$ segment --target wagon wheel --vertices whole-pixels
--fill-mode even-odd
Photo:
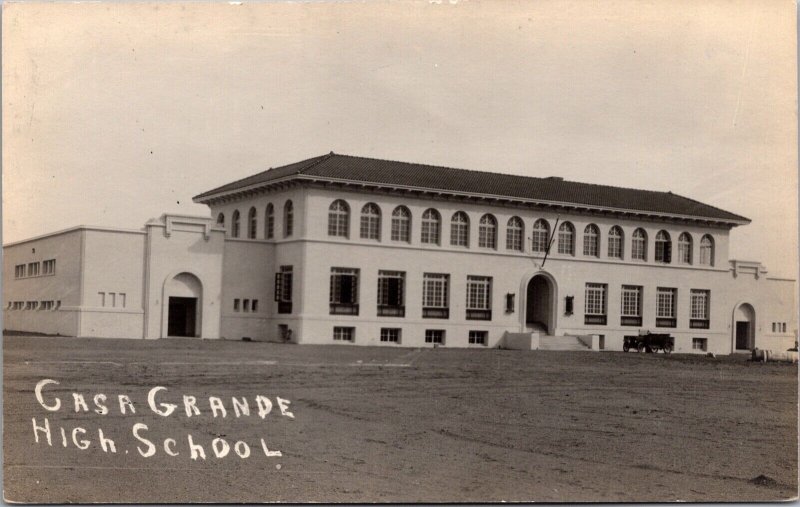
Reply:
[[[641,353],[645,352],[646,347],[645,344],[640,342],[637,346],[637,350],[640,354]]]
[[[653,345],[651,344],[650,346],[651,352],[655,354],[656,353],[658,352],[659,348],[657,345]]]
[[[624,352],[628,352],[630,349],[630,347],[626,342],[623,346],[623,350]]]
[[[670,354],[671,353],[673,349],[673,345],[671,344],[666,344],[664,347],[664,351],[666,354]]]

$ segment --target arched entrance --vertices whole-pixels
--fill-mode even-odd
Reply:
[[[167,306],[166,325],[166,336],[187,337],[200,337],[202,305],[202,284],[196,276],[187,272],[183,272],[176,275],[165,282],[163,303]]]
[[[525,288],[524,317],[524,328],[527,330],[538,330],[551,335],[555,333],[556,321],[556,287],[554,282],[550,276],[542,273],[531,276]]]
[[[755,348],[755,323],[756,317],[754,307],[748,303],[741,303],[735,308],[733,317],[734,349],[740,351],[751,350]]]

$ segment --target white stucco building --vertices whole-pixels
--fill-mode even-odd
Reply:
[[[520,336],[539,337],[542,343],[576,342],[604,350],[621,350],[624,337],[645,330],[673,335],[676,352],[728,353],[753,349],[785,350],[795,344],[797,334],[795,280],[771,278],[761,263],[728,259],[730,229],[750,223],[746,218],[675,194],[570,182],[555,177],[533,178],[330,154],[269,170],[198,195],[193,200],[210,206],[211,218],[168,215],[149,221],[141,231],[81,226],[4,246],[4,329],[64,335],[155,339],[169,336],[394,346],[496,347]]]

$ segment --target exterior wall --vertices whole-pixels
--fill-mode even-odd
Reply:
[[[575,227],[575,255],[559,254],[555,242],[543,270],[556,282],[554,335],[601,334],[605,349],[622,350],[623,338],[644,329],[674,335],[676,352],[693,352],[692,338],[707,338],[708,352],[729,354],[733,348],[732,313],[737,297],[757,301],[779,298],[786,300],[787,289],[777,294],[763,283],[757,287],[745,286],[731,274],[728,258],[728,230],[674,224],[580,216],[486,206],[450,201],[437,201],[313,188],[308,191],[305,245],[302,290],[302,326],[299,340],[303,343],[332,343],[333,326],[356,327],[356,344],[379,344],[380,327],[401,327],[403,346],[424,346],[424,329],[444,329],[446,346],[467,346],[469,330],[489,331],[488,347],[497,346],[505,333],[525,330],[525,294],[527,283],[541,268],[542,258],[531,254],[530,233],[534,220],[545,217],[553,229],[557,217],[560,223],[568,219]],[[359,316],[330,315],[328,302],[330,271],[332,267],[359,268]],[[379,270],[406,271],[406,318],[377,317],[377,276]],[[423,272],[450,274],[450,317],[446,319],[423,319],[421,304]],[[466,281],[467,275],[492,276],[492,321],[466,321]],[[584,324],[585,283],[607,284],[607,325]],[[642,285],[642,326],[622,326],[620,321],[621,285]],[[656,328],[656,287],[677,288],[677,322],[674,328]],[[344,198],[350,207],[349,239],[327,237],[327,211],[332,201]],[[376,202],[383,212],[380,241],[359,239],[360,208],[368,202]],[[710,329],[690,329],[690,289],[710,290]],[[411,243],[391,242],[391,211],[401,203],[409,208],[412,214]],[[420,222],[423,211],[431,206],[441,213],[441,246],[420,243]],[[461,209],[470,216],[470,248],[450,246],[450,216]],[[498,221],[498,248],[494,250],[477,247],[479,218],[490,211]],[[524,219],[524,253],[505,250],[505,224],[512,215]],[[671,264],[654,263],[655,236],[662,229],[669,233],[674,247]],[[596,257],[583,256],[583,229],[591,222],[601,230],[600,255]],[[607,257],[607,232],[614,224],[624,228],[623,260]],[[631,260],[631,235],[638,226],[646,230],[648,237],[647,262]],[[699,266],[699,242],[705,233],[714,237],[715,254],[713,266]],[[678,264],[677,241],[683,231],[692,235],[692,265]],[[515,312],[505,313],[505,294],[514,294]],[[565,297],[574,297],[574,313],[568,316],[565,311]],[[756,344],[769,339],[758,329]],[[776,311],[787,317],[788,306]]]
[[[78,335],[81,297],[82,249],[84,230],[77,228],[3,246],[3,327],[8,330],[25,331],[72,336]],[[41,275],[37,277],[15,278],[15,265],[45,261],[43,260],[56,259],[55,275]],[[8,307],[15,302],[28,302],[55,301],[59,309],[51,310],[13,310]]]
[[[121,338],[142,338],[144,330],[143,292],[145,233],[135,232],[86,229],[84,233],[84,260],[81,314],[79,336],[87,336]]]
[[[301,237],[305,234],[305,189],[297,185],[292,187],[256,194],[244,199],[210,205],[212,221],[216,224],[220,213],[224,215],[226,234],[226,238],[233,238],[232,231],[232,216],[237,209],[240,214],[240,228],[239,239],[248,239],[248,217],[250,209],[254,207],[256,211],[257,224],[256,229],[256,239],[266,239],[265,226],[265,218],[266,208],[269,203],[273,204],[275,221],[273,239],[277,241]],[[284,206],[291,199],[293,206],[293,230],[291,235],[287,236],[284,227]]]
[[[201,338],[219,338],[222,295],[222,264],[224,248],[224,229],[213,227],[210,219],[165,214],[161,219],[149,222],[146,226],[147,237],[146,244],[145,318],[145,339],[168,337],[168,304],[167,283],[180,273],[189,273],[198,279],[202,288],[202,296],[200,300],[197,333]]]
[[[401,328],[400,346],[432,346],[423,340],[427,329],[443,330],[447,347],[468,347],[469,330],[488,332],[488,343],[477,347],[497,347],[506,333],[520,333],[530,329],[526,321],[528,283],[540,273],[553,285],[547,321],[553,335],[600,335],[606,350],[621,350],[624,337],[646,330],[674,335],[676,352],[693,352],[692,338],[706,338],[709,352],[724,354],[735,351],[735,310],[745,302],[755,310],[754,347],[782,351],[794,345],[797,335],[795,281],[769,279],[760,263],[728,260],[728,230],[671,223],[552,212],[520,207],[503,207],[459,200],[440,200],[297,185],[212,207],[212,219],[167,214],[146,224],[145,232],[82,227],[4,247],[4,307],[15,301],[62,301],[57,311],[4,309],[5,329],[85,336],[159,338],[168,336],[169,296],[186,297],[172,281],[182,273],[197,283],[189,296],[198,298],[196,337],[285,341],[290,330],[292,342],[331,344],[334,326],[355,327],[355,344],[398,346],[380,342],[380,328]],[[568,220],[575,228],[575,254],[559,254],[556,239],[547,260],[531,252],[531,228],[538,218],[548,219],[551,229]],[[330,274],[333,267],[359,269],[358,316],[330,314]],[[380,270],[405,272],[405,317],[377,316],[377,278]],[[424,273],[449,274],[449,318],[422,318],[422,290]],[[491,320],[468,320],[466,309],[467,276],[491,276]],[[585,324],[584,312],[586,283],[606,284],[606,325]],[[621,325],[621,285],[642,285],[642,326]],[[656,288],[673,287],[677,292],[675,328],[656,327]],[[328,236],[328,208],[335,199],[344,199],[350,207],[349,238]],[[690,290],[710,290],[709,329],[690,329]],[[360,209],[370,201],[381,208],[380,240],[360,239]],[[291,265],[293,276],[291,310],[283,314],[275,300],[275,273]],[[391,213],[400,204],[412,211],[410,242],[391,241]],[[421,214],[431,206],[441,214],[440,245],[421,244]],[[450,218],[457,211],[465,211],[470,217],[470,247],[450,246]],[[14,265],[56,258],[56,274],[15,280]],[[492,213],[497,221],[497,249],[478,248],[479,223],[484,213]],[[524,221],[522,253],[506,249],[506,224],[513,215]],[[654,263],[656,233],[663,228],[671,235],[673,255],[671,264]],[[631,235],[640,226],[648,234],[647,261],[631,261]],[[590,222],[600,229],[599,256],[583,256],[583,230]],[[623,259],[608,258],[608,230],[616,224],[624,230]],[[233,209],[241,210],[241,238],[228,238],[224,228],[215,226],[217,213],[225,213],[228,232]],[[677,241],[682,231],[693,235],[692,265],[679,265]],[[711,233],[716,248],[712,266],[698,265],[700,238]],[[283,205],[290,198],[294,205],[294,234],[283,235]],[[275,206],[274,238],[265,240],[264,213],[268,202]],[[257,207],[257,239],[246,239],[250,206]],[[244,311],[244,300],[259,302],[257,310]],[[566,313],[567,297],[573,300],[573,313]],[[513,309],[506,309],[507,296],[513,297]]]
[[[224,245],[222,302],[221,309],[221,338],[238,340],[247,337],[253,340],[264,341],[275,338],[272,334],[273,328],[269,320],[272,316],[274,304],[271,289],[274,283],[274,245],[261,240],[248,240],[226,239]],[[246,298],[251,305],[253,300],[258,300],[257,311],[245,311],[243,303]],[[234,308],[234,299],[240,300],[238,309]]]

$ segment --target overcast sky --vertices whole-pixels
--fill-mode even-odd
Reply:
[[[207,207],[190,202],[195,194],[265,169],[333,151],[340,153],[537,176],[558,175],[571,180],[675,192],[751,218],[753,224],[733,229],[731,257],[765,262],[772,275],[797,276],[797,155],[795,5],[789,1],[578,1],[462,2],[192,4],[3,4],[3,243],[81,224],[141,228],[146,220],[166,212],[208,215]]]

